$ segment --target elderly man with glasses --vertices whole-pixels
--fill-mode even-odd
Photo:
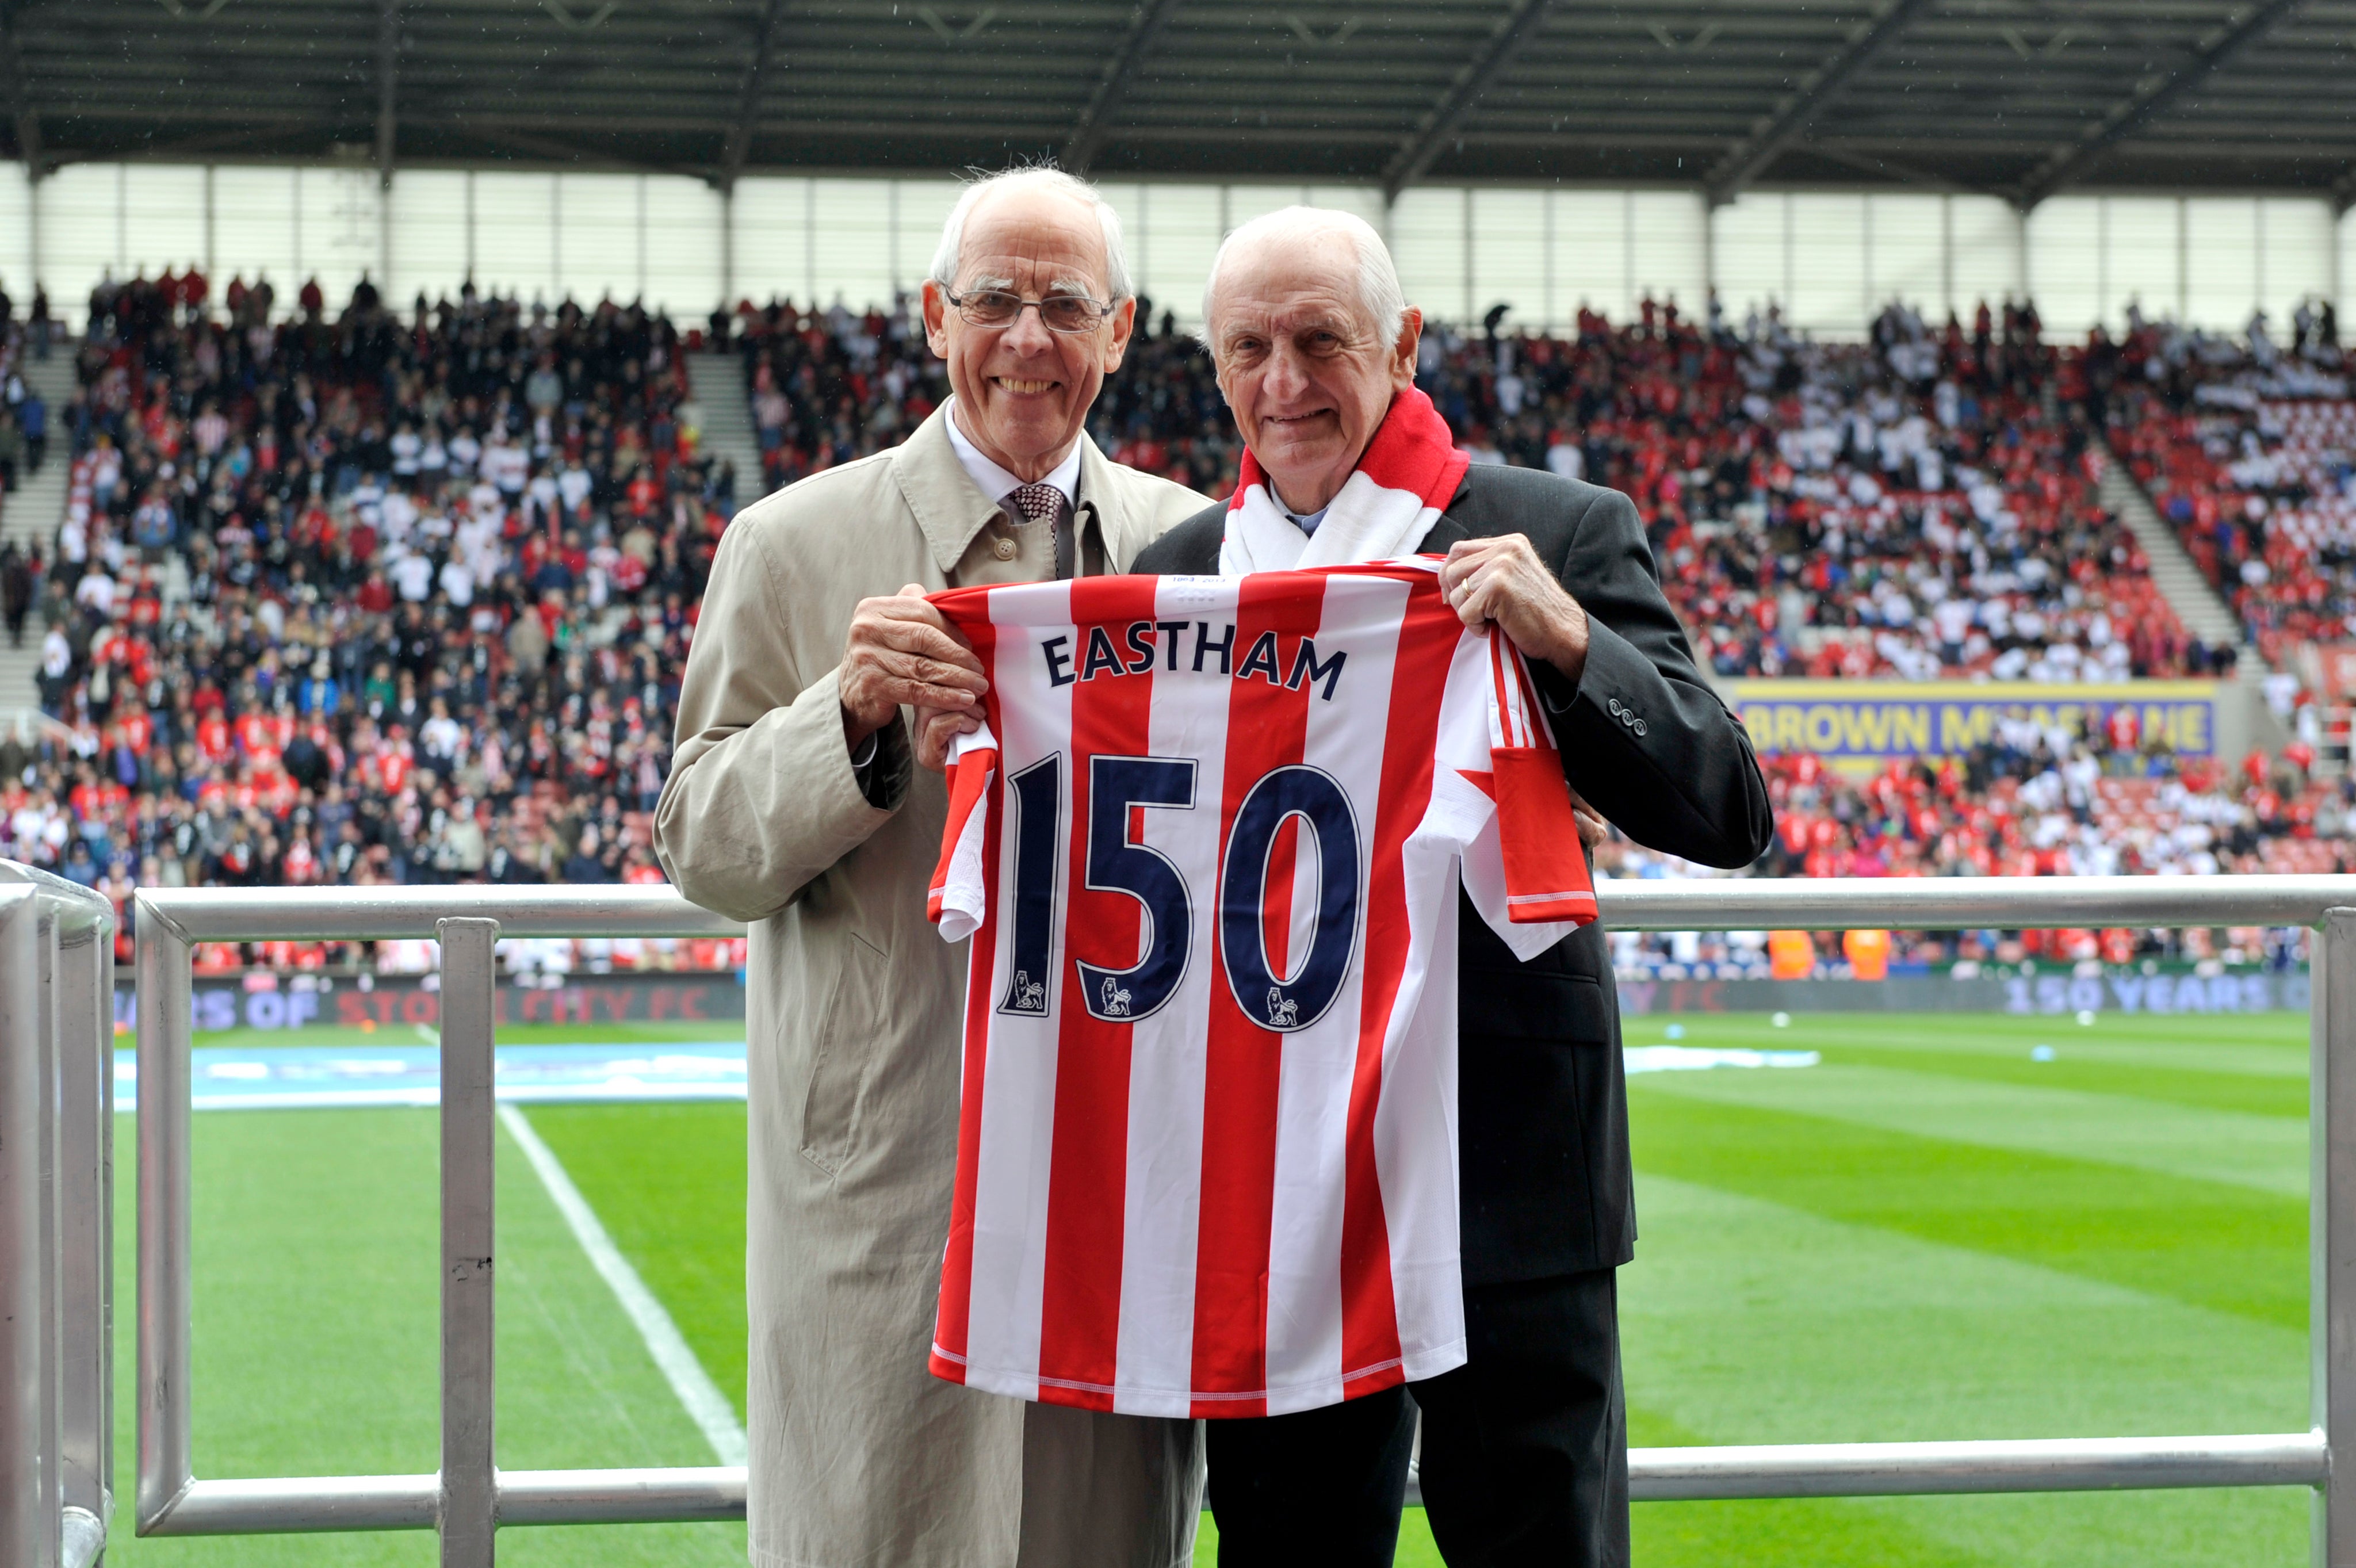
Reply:
[[[964,949],[941,943],[925,910],[948,804],[940,777],[916,768],[907,709],[973,712],[984,685],[978,663],[921,596],[942,588],[1114,573],[1205,498],[1108,461],[1083,431],[1104,376],[1120,365],[1136,311],[1117,218],[1087,185],[1050,169],[1001,174],[969,187],[948,220],[923,298],[927,342],[947,363],[954,395],[898,448],[808,478],[739,513],[720,545],[683,681],[674,765],[656,813],[660,864],[691,901],[748,922],[750,1558],[762,1568],[1041,1565],[1162,1568],[1188,1560],[1201,1491],[1194,1424],[1039,1405],[965,1391],[926,1370],[956,1164]]]

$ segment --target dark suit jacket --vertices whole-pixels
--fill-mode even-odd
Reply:
[[[1634,505],[1621,493],[1530,469],[1474,465],[1419,551],[1442,553],[1457,540],[1525,533],[1590,618],[1590,647],[1576,685],[1542,662],[1531,664],[1573,789],[1633,841],[1721,868],[1746,865],[1766,849],[1773,828],[1766,791],[1748,736],[1703,679],[1665,596]],[[1468,904],[1460,910],[1460,1130],[1464,1274],[1468,1285],[1546,1277],[1627,1262],[1635,1236],[1620,1023],[1602,925],[1590,924],[1526,964],[1517,961]],[[1196,514],[1145,550],[1131,569],[1143,574],[1215,574],[1225,508]]]

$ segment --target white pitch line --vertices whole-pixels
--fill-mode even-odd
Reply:
[[[685,1341],[672,1319],[616,1246],[555,1155],[515,1106],[501,1104],[498,1118],[520,1147],[597,1272],[609,1285],[681,1403],[723,1466],[744,1466],[748,1459],[747,1439],[733,1408]]]

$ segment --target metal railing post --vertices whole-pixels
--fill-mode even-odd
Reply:
[[[495,1230],[494,961],[499,925],[494,918],[448,918],[436,922],[442,959],[440,1141],[442,1227],[441,1334],[442,1458],[440,1478],[441,1562],[444,1568],[488,1568],[494,1563],[498,1502],[495,1461]]]
[[[42,897],[37,888],[35,904],[37,1006],[40,1316],[38,1322],[42,1403],[39,1494],[52,1515],[62,1508],[62,1468],[59,1440],[62,1426],[61,1347],[65,1312],[62,1276],[59,1149],[62,1136],[59,1115],[63,1060],[62,1022],[56,988],[60,961],[61,913],[54,897]],[[59,1524],[44,1524],[42,1564],[55,1563],[61,1542],[51,1531],[59,1529]]]
[[[31,1437],[37,1469],[27,1487],[8,1482],[5,1501],[32,1508],[37,1534],[30,1547],[0,1530],[1,1563],[86,1568],[102,1553],[111,1503],[112,1434],[111,1088],[112,908],[103,897],[37,869],[0,860],[0,897],[6,898],[9,953],[0,965],[0,1165],[11,1165],[0,1206],[10,1210],[30,1192],[34,1229],[0,1246],[0,1319],[16,1337],[0,1362],[32,1346],[34,1384],[27,1423],[0,1412],[0,1424]],[[34,1171],[29,1190],[15,1179],[27,1169]]]
[[[2356,1568],[2356,908],[2326,910],[2311,960],[2310,1330],[2313,1419],[2326,1447],[2327,1471],[2312,1509],[2312,1559],[2315,1568]]]
[[[113,1228],[112,1219],[113,950],[112,920],[59,927],[54,990],[59,1067],[58,1199],[61,1317],[59,1331],[61,1501],[67,1511],[63,1560],[69,1566],[94,1556],[112,1510],[113,1478]]]
[[[43,1254],[42,1169],[44,1062],[37,896],[34,888],[0,886],[0,1563],[48,1568],[55,1562],[58,1525],[55,1496],[45,1489],[44,1457],[54,1425],[53,1395],[44,1376],[48,1261]]]
[[[138,1473],[135,1498],[135,1532],[144,1535],[155,1530],[194,1482],[189,1396],[192,1240],[189,1145],[192,1119],[192,940],[144,890],[139,896],[136,960],[137,1188]]]
[[[40,1446],[40,1493],[55,1515],[66,1500],[66,1468],[58,1438],[66,1426],[64,1339],[66,1333],[64,1172],[59,1165],[66,1135],[60,1111],[66,1078],[66,1025],[57,996],[57,978],[65,962],[57,950],[66,932],[57,899],[37,896],[36,960],[40,965],[40,1395],[42,1399],[42,1443]],[[58,1536],[42,1540],[46,1563],[54,1563],[64,1546],[64,1516],[59,1513]]]

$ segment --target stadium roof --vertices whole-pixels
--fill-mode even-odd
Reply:
[[[1603,182],[1698,187],[1724,199],[1752,184],[1869,185],[1995,192],[2025,205],[2069,187],[2310,190],[2356,199],[2356,0],[1682,0],[1677,5],[1607,6],[1570,0],[0,0],[0,147],[39,166],[88,159],[298,160],[637,168],[728,181],[742,172],[935,172],[1049,152],[1104,177],[1417,181]]]

